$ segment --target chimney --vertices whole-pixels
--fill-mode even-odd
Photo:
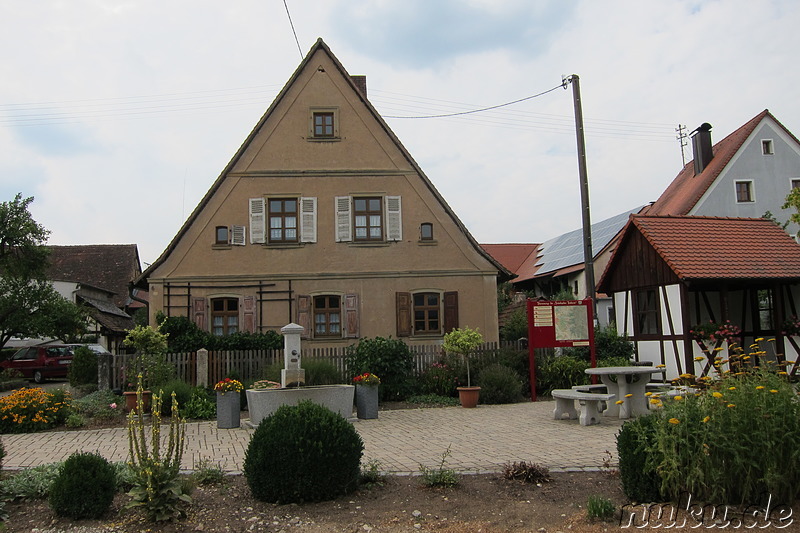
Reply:
[[[708,165],[713,157],[711,137],[711,130],[712,126],[708,123],[704,123],[692,132],[692,144],[694,160],[694,167],[695,175],[701,174]]]
[[[367,92],[366,75],[351,75],[351,79],[365,99],[367,98]]]

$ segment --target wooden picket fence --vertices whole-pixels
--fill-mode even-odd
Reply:
[[[207,383],[212,384],[229,375],[234,374],[244,381],[263,379],[265,369],[273,365],[283,366],[283,350],[208,351],[208,370]],[[198,384],[198,361],[197,352],[167,353],[166,360],[176,368],[176,378],[193,385]],[[333,348],[306,348],[301,351],[301,361],[316,360],[324,360],[333,364],[343,377],[347,375],[346,360],[346,346]],[[414,376],[420,376],[432,364],[443,356],[441,344],[409,346],[414,362]],[[124,377],[124,368],[133,359],[133,355],[113,355],[111,366],[111,388],[125,388]],[[492,355],[505,348],[522,349],[517,342],[503,342],[499,343],[485,343],[476,350],[475,356]]]

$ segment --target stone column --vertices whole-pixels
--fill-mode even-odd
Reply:
[[[202,348],[197,351],[196,370],[197,381],[196,386],[203,387],[208,387],[208,349]]]
[[[300,361],[301,343],[301,336],[305,328],[295,323],[291,323],[280,329],[284,337],[284,368],[281,372],[281,383],[282,387],[294,387],[303,385],[305,382],[305,372],[301,367]]]
[[[101,353],[97,355],[98,365],[98,390],[107,390],[111,388],[110,382],[111,380],[111,362],[112,354]]]

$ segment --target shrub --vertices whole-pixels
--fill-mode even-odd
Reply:
[[[302,401],[296,406],[281,406],[275,413],[263,420],[254,433],[247,449],[243,466],[243,471],[253,496],[261,501],[281,503],[330,500],[357,488],[360,471],[359,467],[364,445],[360,436],[351,424],[341,416],[321,406],[308,401]]]
[[[23,470],[0,481],[0,491],[11,499],[29,500],[46,498],[49,492],[50,487],[58,475],[62,462],[44,464]]]
[[[554,389],[569,388],[574,385],[587,384],[589,379],[588,375],[584,372],[589,365],[586,361],[572,356],[563,355],[561,356],[548,356],[544,357],[539,361],[536,375],[537,379],[537,390],[542,393],[547,394]]]
[[[215,417],[216,413],[216,406],[215,401],[207,390],[202,387],[195,387],[192,391],[190,399],[183,407],[181,411],[181,416],[192,419],[210,419]]]
[[[423,394],[429,394],[441,396],[456,396],[456,387],[459,386],[458,373],[458,368],[445,361],[434,363],[429,366],[421,376],[421,384],[420,389]]]
[[[305,383],[310,386],[321,385],[329,385],[343,383],[341,374],[335,364],[327,360],[321,359],[303,359],[303,367],[305,371]]]
[[[424,394],[422,395],[413,395],[407,398],[407,402],[411,404],[416,404],[416,406],[420,408],[425,407],[432,407],[455,406],[460,405],[460,402],[458,398],[450,396],[443,396],[432,394]]]
[[[497,404],[512,403],[520,401],[522,397],[523,384],[521,379],[514,370],[506,366],[498,364],[493,364],[482,369],[479,375],[477,381],[481,388],[481,402],[485,404]]]
[[[587,514],[590,519],[598,519],[605,520],[613,517],[615,511],[615,507],[612,501],[604,497],[596,495],[591,495],[588,497],[587,508]]]
[[[94,418],[108,420],[118,418],[122,418],[124,415],[123,403],[121,397],[108,390],[96,391],[76,400],[72,401],[72,406],[76,413],[88,418]]]
[[[413,357],[409,348],[402,340],[388,338],[377,337],[373,339],[361,339],[358,344],[348,347],[346,358],[346,364],[347,372],[352,376],[369,372],[376,374],[381,378],[380,394],[381,400],[386,401],[403,400],[412,392],[413,386],[411,378],[414,368]]]
[[[202,330],[187,317],[183,316],[166,317],[163,313],[158,313],[156,319],[157,323],[161,324],[159,328],[161,332],[169,335],[168,340],[169,350],[175,352],[191,352],[203,348],[210,350],[273,350],[283,348],[283,338],[279,333],[272,331],[256,334],[244,332],[238,332],[234,334],[225,336],[215,336],[208,332]]]
[[[149,326],[137,326],[133,329],[128,331],[128,334],[124,340],[124,344],[135,349],[136,355],[125,370],[126,381],[131,388],[138,382],[139,376],[141,376],[145,390],[151,390],[170,381],[174,376],[175,368],[166,361],[165,356],[167,349],[167,336],[157,328]]]
[[[74,387],[81,385],[97,385],[98,381],[98,359],[97,354],[90,349],[84,346],[76,348],[73,355],[73,359],[68,371],[68,377],[70,385]]]
[[[65,422],[65,427],[73,429],[85,426],[85,420],[83,416],[76,413],[71,413],[67,418]]]
[[[653,468],[653,462],[649,461],[649,457],[656,438],[655,428],[658,423],[658,414],[650,414],[624,423],[617,436],[617,450],[619,461],[619,469],[623,490],[627,498],[636,502],[650,502],[661,501],[660,494],[660,478]]]
[[[160,394],[162,399],[161,412],[161,416],[169,416],[172,411],[172,405],[173,401],[177,401],[178,405],[186,405],[191,399],[194,387],[185,381],[178,379],[174,379],[169,381],[151,392]]]
[[[76,452],[65,461],[51,487],[49,493],[49,502],[51,507],[57,515],[75,519],[92,518],[98,518],[107,512],[114,498],[116,483],[115,468],[109,464],[107,460],[97,454]]]
[[[21,433],[38,431],[54,427],[63,424],[70,412],[70,403],[69,394],[62,389],[54,389],[50,392],[40,388],[23,388],[14,391],[10,394],[0,398],[0,433]]]
[[[202,485],[213,485],[220,484],[224,481],[225,475],[225,471],[217,464],[213,464],[207,459],[203,459],[196,464],[192,476],[197,484]]]
[[[528,327],[527,312],[525,308],[521,308],[511,313],[507,318],[505,323],[500,329],[500,336],[501,340],[510,341],[516,341],[522,338],[528,338]]]
[[[449,447],[443,452],[441,460],[437,468],[430,468],[420,464],[419,468],[421,475],[421,483],[427,487],[452,487],[458,485],[460,480],[458,474],[452,468],[444,468],[447,460],[451,453],[451,446],[447,446]]]

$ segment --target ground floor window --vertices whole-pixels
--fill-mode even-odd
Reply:
[[[230,335],[239,331],[239,303],[237,298],[216,298],[211,300],[211,320],[212,326],[211,330],[213,335],[218,336]]]
[[[414,293],[413,298],[414,331],[417,333],[439,333],[441,329],[440,312],[440,297],[438,293]]]
[[[340,296],[332,295],[323,295],[321,296],[315,296],[313,300],[314,310],[314,333],[316,337],[323,336],[341,336],[341,300]]]

